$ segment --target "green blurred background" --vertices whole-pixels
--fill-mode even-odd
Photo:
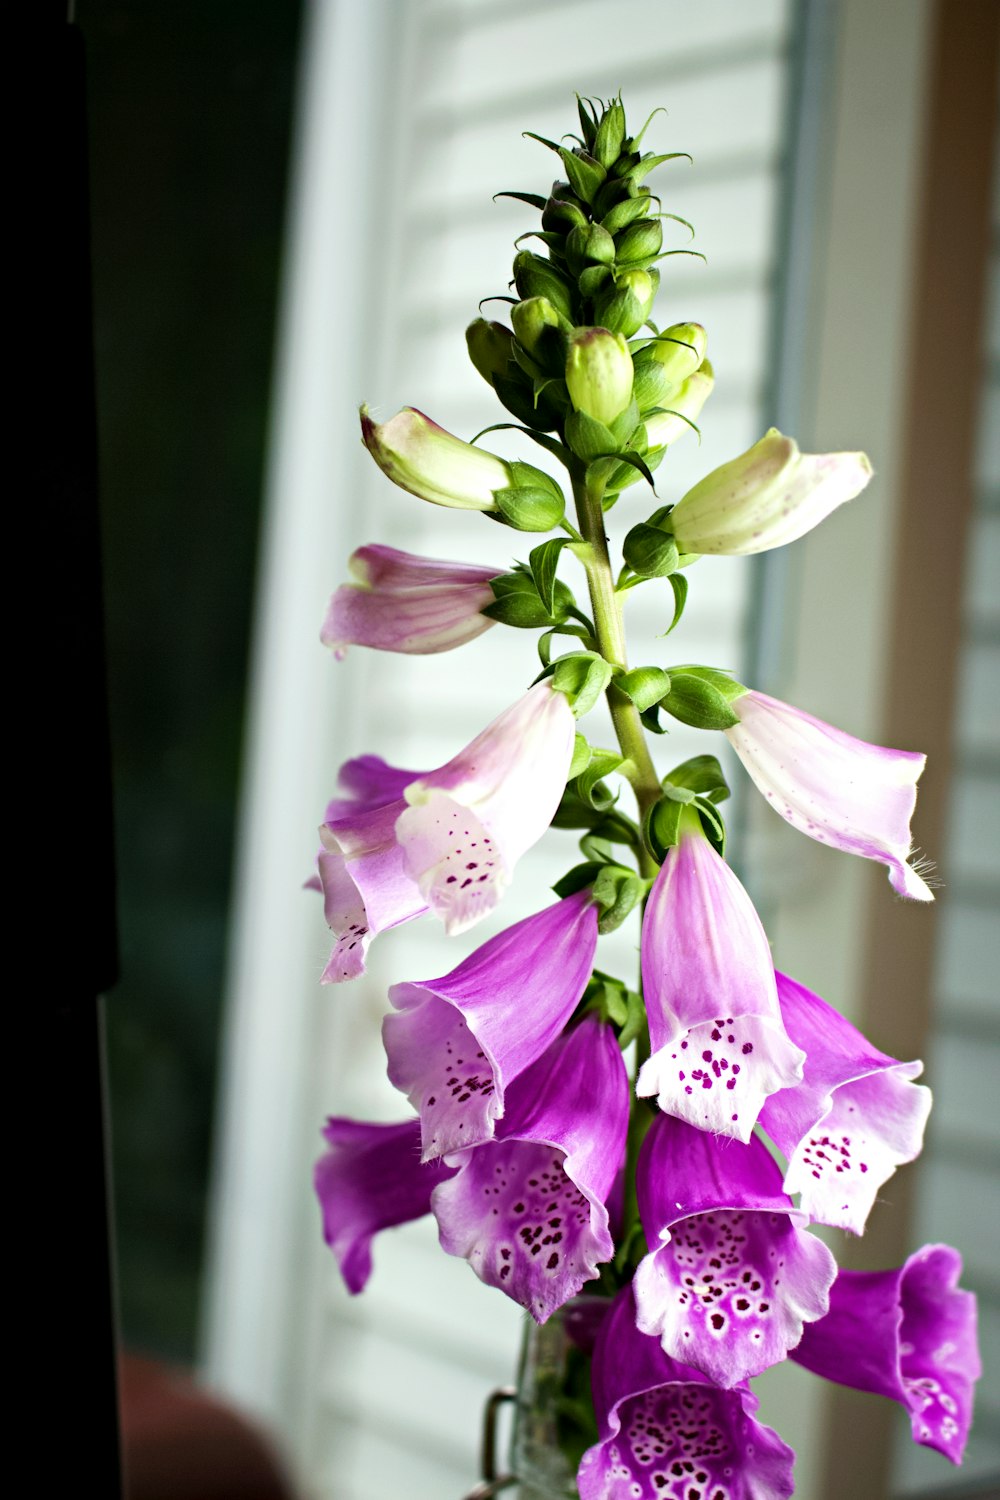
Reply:
[[[107,1007],[122,1338],[129,1345],[186,1361],[194,1354],[244,699],[300,12],[297,1],[173,0],[171,6],[80,0],[77,20],[87,43],[96,354],[123,976]]]

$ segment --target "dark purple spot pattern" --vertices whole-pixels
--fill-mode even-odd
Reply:
[[[629,1399],[620,1407],[621,1429],[618,1439],[607,1444],[606,1495],[637,1500],[741,1500],[745,1492],[739,1472],[740,1456],[730,1428],[732,1398],[701,1386],[672,1384]]]
[[[433,1203],[445,1250],[466,1257],[481,1280],[500,1289],[542,1322],[593,1276],[600,1261],[609,1259],[614,1247],[605,1227],[593,1228],[591,1203],[567,1176],[563,1152],[543,1144],[511,1140],[487,1143],[469,1155],[459,1174],[443,1187]]]
[[[664,1350],[674,1358],[696,1367],[723,1386],[729,1387],[781,1361],[801,1337],[803,1324],[824,1315],[835,1266],[824,1245],[796,1227],[784,1213],[720,1210],[691,1216],[672,1226],[670,1240],[656,1248],[636,1284],[641,1299],[655,1298],[658,1323]]]

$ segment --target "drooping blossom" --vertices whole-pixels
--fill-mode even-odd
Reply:
[[[789,1161],[783,1184],[787,1192],[801,1194],[800,1207],[812,1220],[861,1234],[877,1193],[899,1165],[914,1160],[920,1152],[931,1103],[931,1090],[911,1081],[922,1072],[922,1062],[899,1062],[875,1049],[857,1029],[817,995],[779,972],[776,976],[782,1015],[789,1037],[807,1054],[802,1082],[767,1098],[758,1121]]]
[[[643,922],[641,964],[652,1051],[639,1073],[637,1092],[640,1097],[657,1097],[660,1109],[697,1127],[748,1141],[765,1097],[801,1078],[803,1054],[787,1037],[781,1020],[773,966],[767,939],[756,912],[737,877],[692,821],[683,824],[679,843],[669,850],[651,891]]]
[[[669,523],[681,552],[724,555],[751,555],[785,545],[809,532],[839,506],[862,492],[872,476],[871,464],[864,453],[802,454],[794,440],[772,429],[744,454],[712,471],[683,496],[670,514]]]
[[[476,638],[495,622],[480,612],[495,599],[488,580],[498,575],[499,569],[420,557],[383,545],[369,545],[354,551],[348,563],[355,580],[341,586],[331,598],[320,638],[341,659],[350,643],[405,654],[433,654],[452,649]]]
[[[424,1160],[491,1139],[495,1121],[503,1115],[506,1087],[547,1050],[578,1004],[592,970],[597,941],[597,908],[585,889],[514,925],[486,942],[444,978],[394,985],[388,995],[399,1014],[387,1016],[382,1026],[391,1082],[405,1094],[421,1116]]]
[[[407,806],[395,824],[405,870],[450,935],[471,927],[498,903],[510,880],[515,863],[547,830],[564,790],[574,747],[575,721],[566,697],[546,680],[534,686],[443,767],[411,782],[404,791]]]
[[[384,424],[374,423],[365,406],[361,409],[362,439],[381,469],[395,484],[420,498],[448,507],[485,511],[495,509],[495,493],[506,488],[511,484],[510,468],[506,462],[473,444],[462,441],[414,408],[404,408]]]
[[[615,1252],[606,1203],[624,1157],[629,1107],[628,1078],[614,1031],[590,1015],[571,1031],[558,1037],[543,1056],[509,1085],[504,1115],[492,1140],[446,1159],[460,1170],[434,1190],[432,1205],[445,1251],[466,1258],[481,1280],[502,1290],[541,1322],[577,1292]]]
[[[781,1172],[762,1141],[753,1136],[744,1147],[661,1114],[646,1134],[637,1168],[637,1197],[649,1251],[637,1269],[634,1282],[638,1326],[644,1333],[659,1337],[666,1354],[695,1367],[727,1389],[783,1360],[801,1338],[803,1326],[825,1315],[838,1266],[828,1248],[805,1229],[806,1218],[782,1190]]]
[[[580,1500],[781,1500],[793,1494],[793,1452],[773,1430],[756,1421],[757,1398],[746,1384],[727,1390],[712,1384],[703,1373],[665,1355],[658,1341],[637,1329],[633,1288],[629,1285],[615,1299],[598,1336],[593,1359],[593,1396],[600,1440],[584,1454],[577,1476]]]
[[[957,1285],[963,1264],[957,1251],[948,1245],[927,1245],[909,1257],[901,1268],[881,1272],[841,1271],[831,1291],[829,1314],[807,1328],[792,1358],[815,1373],[856,1389],[880,1394],[900,1403],[909,1415],[914,1441],[938,1450],[956,1464],[961,1462],[972,1418],[973,1385],[982,1373],[977,1338],[977,1298]]]
[[[891,885],[901,896],[924,901],[933,899],[932,891],[910,863],[911,847],[910,822],[916,802],[916,784],[927,760],[923,754],[885,748],[859,740],[790,705],[750,689],[730,703],[740,722],[724,732],[756,785],[779,814],[801,832],[830,846],[886,864]]]
[[[429,1212],[432,1190],[453,1173],[443,1162],[420,1164],[419,1124],[414,1118],[398,1124],[375,1124],[344,1118],[329,1118],[323,1132],[328,1149],[315,1165],[314,1182],[323,1217],[324,1236],[336,1258],[348,1290],[355,1295],[363,1289],[372,1271],[371,1241],[378,1231],[414,1220]]]

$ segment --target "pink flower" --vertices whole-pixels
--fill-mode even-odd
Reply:
[[[642,1097],[657,1097],[661,1109],[697,1127],[748,1141],[765,1098],[801,1078],[804,1055],[788,1038],[781,1020],[774,970],[767,939],[752,903],[734,873],[692,823],[669,851],[651,892],[643,921],[641,959],[652,1052],[640,1071],[636,1092]]]
[[[349,643],[407,654],[431,654],[448,650],[474,639],[494,623],[480,611],[494,599],[488,580],[498,575],[498,569],[419,557],[387,546],[371,545],[355,550],[348,565],[356,581],[342,585],[331,599],[321,633],[321,640],[341,659]]]
[[[930,1090],[911,1081],[923,1071],[921,1062],[900,1062],[876,1050],[855,1027],[818,996],[780,973],[776,975],[782,1016],[790,1038],[807,1054],[802,1082],[769,1097],[758,1121],[789,1162],[783,1184],[788,1193],[800,1193],[800,1208],[815,1221],[861,1234],[877,1193],[899,1165],[914,1160],[920,1151],[931,1102]]]
[[[916,784],[927,759],[922,754],[885,748],[859,740],[794,707],[750,689],[730,703],[740,723],[724,731],[757,787],[788,822],[814,839],[887,865],[892,886],[902,896],[924,901],[934,899],[931,890],[909,861],[911,853],[910,821],[916,803]]]
[[[405,790],[406,809],[397,820],[394,833],[402,850],[405,869],[430,909],[441,918],[449,935],[469,929],[497,904],[510,881],[515,863],[547,830],[564,791],[575,742],[575,718],[565,695],[545,680],[532,688],[441,769],[414,780]]]

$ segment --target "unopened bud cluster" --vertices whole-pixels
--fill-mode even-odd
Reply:
[[[564,174],[553,183],[548,199],[529,193],[509,194],[541,210],[541,238],[546,254],[519,248],[513,263],[512,284],[519,298],[511,310],[511,328],[479,317],[466,331],[471,362],[518,421],[536,432],[555,433],[582,468],[606,459],[605,493],[610,496],[639,479],[642,471],[656,468],[667,446],[692,427],[714,383],[703,328],[690,322],[636,338],[647,325],[660,280],[657,262],[665,255],[659,201],[644,182],[650,171],[673,156],[640,152],[641,137],[628,136],[622,102],[613,99],[599,116],[589,101],[579,101],[580,144],[573,148],[537,138],[559,156]]]

